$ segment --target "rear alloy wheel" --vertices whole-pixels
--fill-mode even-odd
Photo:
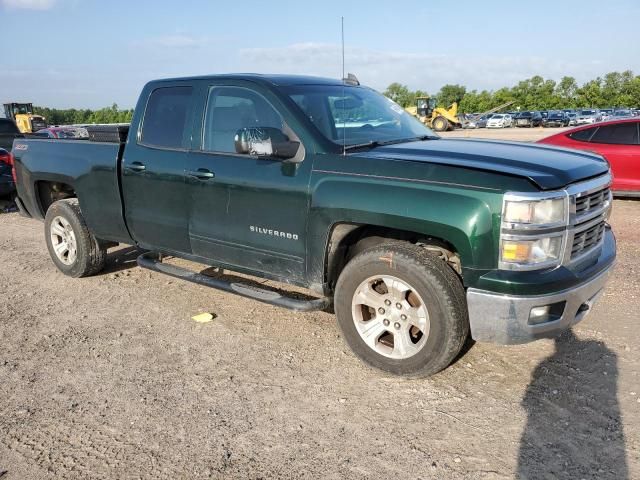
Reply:
[[[75,234],[69,222],[63,216],[57,216],[52,220],[50,230],[50,240],[55,254],[59,261],[66,265],[71,265],[77,260],[77,243]]]
[[[428,376],[446,368],[460,352],[469,333],[468,317],[464,290],[458,276],[443,260],[419,246],[403,242],[389,241],[383,244],[364,249],[355,255],[342,270],[335,289],[334,306],[339,326],[347,343],[354,353],[370,366],[398,375],[413,376]]]

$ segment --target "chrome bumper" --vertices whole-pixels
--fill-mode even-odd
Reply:
[[[477,341],[501,344],[518,344],[555,336],[584,319],[590,311],[602,292],[613,266],[612,263],[608,268],[590,280],[571,289],[553,294],[536,296],[520,296],[497,294],[490,292],[471,288],[467,290],[467,297],[471,334],[472,338]],[[542,323],[530,324],[530,315],[533,308],[560,304],[564,302],[562,313]]]

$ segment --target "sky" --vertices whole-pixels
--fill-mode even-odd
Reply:
[[[346,71],[354,73],[362,83],[382,91],[394,81],[435,94],[446,83],[459,83],[470,89],[498,89],[537,74],[556,80],[567,74],[583,82],[612,71],[632,70],[640,75],[640,0],[532,0],[464,0],[380,1],[340,0],[302,1],[108,0],[0,0],[0,102],[20,101],[58,108],[100,108],[116,102],[122,108],[134,107],[141,87],[149,80],[167,77],[236,72],[307,74],[341,78],[340,17],[345,19]]]

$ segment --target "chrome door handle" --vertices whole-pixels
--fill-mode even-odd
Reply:
[[[139,162],[134,162],[129,166],[127,168],[136,172],[141,172],[145,170],[146,168],[147,167],[143,164]]]
[[[214,173],[206,169],[202,168],[199,169],[194,171],[187,171],[186,173],[188,176],[196,178],[202,180],[206,180],[211,179],[215,177]]]

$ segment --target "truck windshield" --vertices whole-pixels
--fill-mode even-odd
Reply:
[[[295,103],[316,128],[329,140],[339,145],[357,145],[369,142],[374,143],[392,142],[398,140],[432,137],[437,138],[436,134],[394,102],[380,94],[366,87],[332,85],[300,85],[286,87],[282,89]]]

